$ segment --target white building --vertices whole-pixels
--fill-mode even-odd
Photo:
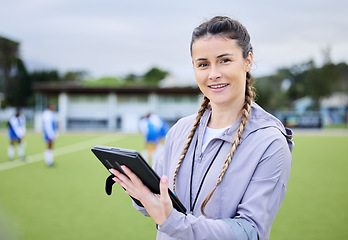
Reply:
[[[162,117],[170,126],[180,118],[197,112],[200,106],[202,99],[200,94],[200,90],[196,87],[183,87],[169,88],[147,87],[84,87],[79,85],[71,84],[50,85],[44,84],[36,84],[33,90],[37,93],[36,100],[35,122],[34,125],[36,131],[41,131],[42,127],[41,122],[41,114],[45,107],[49,103],[55,103],[57,107],[57,112],[60,131],[73,130],[116,130],[124,132],[137,132],[139,119],[149,112],[155,113]]]

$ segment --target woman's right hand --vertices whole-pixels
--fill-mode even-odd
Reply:
[[[160,194],[155,194],[150,191],[142,182],[137,175],[133,173],[130,169],[125,166],[121,166],[123,170],[127,176],[118,171],[114,169],[110,169],[110,172],[115,175],[114,181],[118,183],[125,189],[127,194],[141,202],[148,213],[156,223],[160,226],[162,226],[169,216],[173,209],[172,203],[168,193],[168,187],[169,185],[167,176],[162,176],[160,182]]]

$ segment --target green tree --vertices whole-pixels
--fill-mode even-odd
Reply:
[[[16,66],[16,60],[18,59],[19,43],[9,39],[0,36],[0,76],[2,76],[2,81],[3,79],[2,85],[0,90],[2,90],[4,94],[6,100],[9,95],[9,85],[12,78],[11,74],[13,73],[13,70]]]
[[[7,98],[8,103],[13,106],[33,106],[34,104],[32,85],[31,79],[22,60],[20,59],[16,59],[16,72],[14,76],[13,76],[9,85],[9,94]]]
[[[341,92],[348,92],[348,65],[345,63],[333,64],[332,62],[326,61],[324,65],[320,67],[316,66],[313,60],[309,60],[309,61],[286,68],[277,70],[275,74],[268,76],[256,79],[255,87],[257,91],[257,102],[270,111],[287,108],[291,108],[291,103],[296,100],[303,97],[308,96],[314,101],[314,105],[311,107],[315,110],[319,110],[319,102],[322,97],[327,97],[336,91]],[[286,89],[283,88],[283,84],[286,79],[291,85]]]
[[[130,73],[126,75],[122,80],[125,85],[132,85],[139,84],[140,80],[141,82],[141,77],[133,73]]]
[[[32,79],[32,82],[54,82],[61,81],[61,78],[59,72],[56,70],[50,70],[48,71],[42,70],[40,71],[35,71],[30,74],[30,78]]]
[[[319,109],[319,102],[320,98],[329,96],[334,90],[337,86],[338,80],[338,73],[335,68],[335,64],[329,63],[320,68],[313,68],[308,70],[303,73],[303,80],[307,95],[311,97],[314,102],[315,109]]]
[[[289,88],[286,93],[288,98],[289,98],[289,101],[294,101],[300,98],[304,97],[308,95],[306,87],[304,83],[304,76],[308,69],[314,69],[315,65],[313,60],[308,60],[310,61],[306,62],[296,65],[293,66],[288,69],[291,74],[291,77],[289,78],[291,82],[291,84]]]
[[[76,81],[81,81],[85,78],[86,74],[86,72],[84,71],[70,71],[66,72],[62,77],[62,80],[65,81],[73,82]]]
[[[287,93],[290,99],[291,100],[295,100],[305,96],[309,96],[314,102],[313,109],[318,110],[319,108],[319,100],[323,97],[327,97],[335,91],[338,90],[339,80],[340,73],[338,68],[335,64],[328,62],[321,67],[316,67],[313,60],[311,60],[299,66],[292,67],[293,73],[292,84]]]
[[[159,82],[159,81],[164,79],[169,73],[166,71],[160,69],[156,67],[153,67],[142,76],[142,81],[147,84],[153,85],[157,85]]]
[[[289,100],[285,92],[286,90],[282,88],[284,81],[289,81],[292,77],[291,70],[284,68],[278,70],[275,74],[268,76],[255,79],[256,98],[256,102],[262,106],[269,111],[273,111],[288,108],[290,104]]]

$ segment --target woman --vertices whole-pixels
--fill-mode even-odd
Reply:
[[[253,52],[248,32],[238,21],[218,16],[198,26],[193,32],[191,46],[191,54],[196,80],[200,89],[205,96],[197,115],[184,118],[178,121],[167,134],[163,156],[156,162],[154,169],[161,176],[160,195],[151,193],[129,169],[123,167],[129,179],[115,170],[109,170],[116,176],[114,180],[123,186],[128,194],[137,199],[143,204],[144,208],[135,207],[144,214],[151,216],[156,223],[158,231],[157,239],[268,239],[272,222],[273,222],[284,198],[291,168],[291,153],[293,146],[291,130],[285,129],[281,122],[254,103],[250,71],[253,61]],[[186,216],[173,208],[166,189],[173,185],[173,191],[189,211]]]

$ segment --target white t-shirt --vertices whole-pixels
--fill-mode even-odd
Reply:
[[[203,139],[202,148],[202,152],[204,151],[208,144],[213,138],[217,137],[222,134],[225,130],[229,128],[230,126],[228,127],[219,129],[215,129],[207,127],[204,134]]]
[[[53,140],[56,138],[57,132],[55,118],[56,118],[54,112],[48,109],[47,109],[43,112],[42,116],[43,122],[43,130],[45,134],[48,138]]]
[[[9,122],[11,126],[13,131],[18,138],[22,138],[25,135],[26,131],[26,120],[24,115],[22,114],[21,113],[18,117],[15,115],[14,114],[11,118],[10,116]]]

